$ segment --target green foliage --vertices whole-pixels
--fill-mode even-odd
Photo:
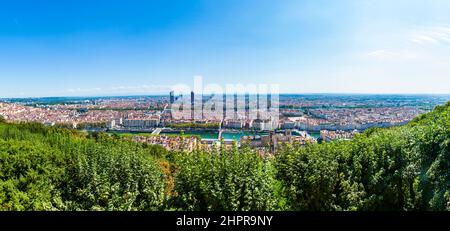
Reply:
[[[290,146],[285,147],[278,155],[276,161],[276,166],[278,170],[278,178],[283,181],[286,187],[285,191],[289,206],[291,210],[332,210],[335,206],[333,191],[338,178],[338,163],[332,152],[337,150],[329,147],[333,144],[324,144],[322,145],[312,145],[302,148]]]
[[[48,128],[38,124],[19,124],[15,125],[0,125],[0,210],[157,210],[163,208],[165,182],[153,153],[154,149],[147,149],[138,144],[114,140],[108,137],[100,137],[96,140],[92,139],[86,139],[84,135],[73,131]]]
[[[239,152],[235,149],[233,150],[212,153],[208,153],[198,150],[190,155],[178,155],[176,159],[177,168],[175,176],[175,189],[176,195],[174,199],[174,207],[181,210],[206,211],[257,211],[274,210],[277,202],[275,197],[274,190],[276,183],[273,174],[274,169],[271,165],[270,161],[260,157],[255,153],[249,150]]]
[[[109,142],[103,142],[95,144],[92,140],[85,143],[79,143],[77,148],[84,151],[87,154],[73,156],[73,160],[74,164],[67,168],[66,183],[62,193],[63,199],[68,201],[67,205],[69,210],[157,210],[162,208],[164,199],[164,182],[159,168],[156,164],[153,158],[146,154],[145,149],[135,147],[125,143],[119,145]]]
[[[42,144],[34,144],[25,140],[18,140],[8,141],[0,140],[0,210],[54,210],[53,202],[60,199],[57,193],[55,193],[55,185],[59,182],[63,169],[60,165],[62,160],[56,157],[56,153],[47,152],[47,157],[40,154],[46,152],[48,147]],[[52,166],[50,169],[48,166]]]
[[[434,112],[424,115],[403,127],[387,129],[371,129],[350,141],[344,141],[318,145],[287,147],[279,152],[275,162],[278,171],[277,178],[284,182],[284,192],[291,210],[449,210],[450,172],[450,105],[443,107],[438,107]]]

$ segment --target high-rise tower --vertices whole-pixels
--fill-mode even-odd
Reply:
[[[170,94],[170,105],[171,105],[175,102],[175,98],[174,91],[171,91]]]
[[[195,118],[194,118],[195,102],[195,95],[193,91],[191,91],[191,119],[193,122]]]
[[[226,113],[227,107],[226,105],[227,101],[227,97],[225,92],[223,95],[223,120],[227,119],[226,118]]]

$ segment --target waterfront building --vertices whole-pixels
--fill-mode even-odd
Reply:
[[[110,121],[108,124],[108,128],[110,129],[114,129],[116,126],[116,121],[114,120]]]
[[[123,126],[126,128],[152,128],[157,127],[159,126],[160,120],[156,118],[145,119],[135,118],[128,118],[130,119],[125,119],[123,122]]]
[[[260,119],[257,119],[253,121],[252,125],[252,129],[262,131],[265,129],[264,125],[264,121]]]
[[[235,129],[242,129],[244,127],[245,123],[245,121],[243,120],[234,119],[230,120],[226,120],[224,123],[224,128]]]
[[[296,127],[296,123],[292,121],[283,121],[281,125],[281,128],[284,129],[295,129]]]

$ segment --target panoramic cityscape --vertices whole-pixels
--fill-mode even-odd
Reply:
[[[46,1],[18,0],[0,3],[0,229],[9,222],[15,227],[72,228],[82,230],[93,227],[100,230],[124,226],[124,230],[142,229],[183,230],[278,230],[304,229],[319,230],[328,224],[336,228],[379,229],[424,225],[449,223],[450,204],[450,0],[145,0]]]
[[[380,95],[332,94],[280,95],[277,121],[245,118],[245,116],[238,118],[236,105],[232,103],[242,96],[234,95],[223,96],[228,99],[229,103],[225,102],[223,116],[215,117],[192,117],[194,108],[187,107],[187,118],[177,118],[173,116],[172,107],[176,97],[171,92],[165,96],[90,97],[21,98],[9,99],[0,99],[0,114],[5,120],[13,122],[38,122],[48,126],[56,126],[76,129],[88,132],[104,132],[126,136],[131,136],[133,141],[147,143],[153,145],[160,145],[169,150],[182,149],[192,150],[200,144],[209,149],[214,145],[223,145],[228,146],[246,144],[259,149],[264,153],[269,154],[275,151],[276,146],[286,143],[302,143],[327,142],[340,139],[347,140],[351,139],[357,134],[371,128],[385,128],[404,125],[419,116],[450,100],[450,95]],[[226,117],[227,111],[236,112],[235,116]],[[194,105],[194,92],[188,101]],[[269,95],[259,95],[256,97],[266,99]],[[205,100],[199,102],[204,104]],[[185,139],[180,139],[182,135]]]

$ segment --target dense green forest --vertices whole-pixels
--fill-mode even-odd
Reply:
[[[287,145],[278,150],[274,157],[261,157],[248,148],[226,150],[220,149],[211,153],[199,149],[191,153],[177,152],[168,152],[161,147],[129,142],[122,137],[101,133],[87,134],[68,129],[47,127],[36,123],[13,124],[0,120],[0,210],[53,210],[60,211],[71,210],[194,210],[259,211],[273,210],[340,211],[395,210],[407,211],[422,210],[450,210],[450,104],[436,108],[433,112],[421,116],[405,126],[386,129],[371,129],[351,140],[303,146]]]

